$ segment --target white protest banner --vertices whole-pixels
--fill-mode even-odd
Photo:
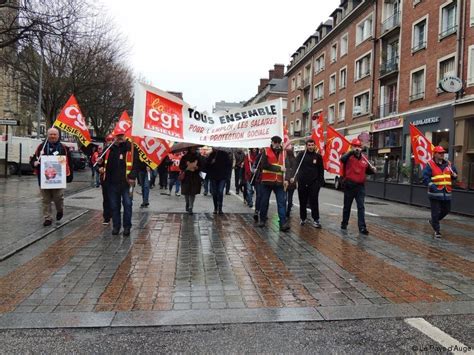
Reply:
[[[283,138],[283,122],[282,99],[274,100],[242,108],[230,110],[221,114],[206,115],[196,110],[188,104],[176,97],[166,92],[142,83],[136,83],[135,90],[132,136],[142,136],[155,137],[170,141],[200,144],[208,146],[249,148],[269,146],[271,137],[276,135]]]
[[[41,189],[62,189],[66,188],[66,155],[42,155],[40,163],[41,167],[40,185]]]

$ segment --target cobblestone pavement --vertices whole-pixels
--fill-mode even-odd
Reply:
[[[353,215],[348,231],[340,231],[340,210],[334,202],[341,197],[338,191],[322,190],[321,209],[323,229],[315,229],[308,225],[300,226],[296,210],[291,220],[291,232],[279,233],[275,207],[271,209],[272,218],[266,228],[257,228],[249,209],[233,196],[225,200],[228,213],[222,216],[202,212],[191,215],[180,213],[183,197],[157,197],[149,210],[134,208],[132,237],[112,236],[110,226],[102,225],[98,188],[67,197],[67,205],[76,205],[84,200],[90,210],[41,242],[25,250],[21,256],[14,255],[0,263],[0,328],[31,327],[76,327],[194,324],[352,319],[452,314],[470,314],[474,309],[474,219],[451,215],[443,224],[443,239],[433,239],[427,222],[428,210],[382,202],[384,207],[376,210],[367,206],[372,212],[367,218],[370,236],[358,235]],[[200,196],[197,211],[210,211],[210,198]],[[403,212],[386,215],[390,209]]]

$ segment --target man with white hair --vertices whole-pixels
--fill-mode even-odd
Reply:
[[[69,150],[65,145],[60,142],[59,135],[59,130],[55,128],[50,128],[47,133],[47,140],[39,145],[36,150],[32,163],[35,173],[38,177],[38,182],[40,186],[41,176],[41,163],[40,165],[41,156],[45,155],[66,156],[66,174],[70,179],[72,176],[72,170],[69,165],[71,161]],[[63,218],[64,210],[64,189],[40,189],[42,198],[42,208],[44,220],[43,226],[50,226],[52,223],[52,212],[51,203],[54,202],[56,209],[56,220],[58,221]]]

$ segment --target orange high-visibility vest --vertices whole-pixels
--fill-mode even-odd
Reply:
[[[126,162],[125,178],[127,178],[128,174],[132,171],[133,163],[133,146],[131,151],[127,151],[125,156]],[[106,180],[106,170],[108,159],[110,152],[110,148],[106,153],[104,161],[104,172],[103,174],[104,178],[102,179]]]
[[[262,183],[268,182],[279,183],[283,184],[283,172],[281,171],[278,172],[262,169],[261,180]],[[281,168],[284,166],[283,157],[283,151],[278,155],[278,159],[274,151],[270,148],[266,148],[265,151],[267,158],[268,163],[273,166],[277,166]]]
[[[437,189],[441,191],[445,188],[448,193],[451,193],[452,189],[452,184],[451,171],[448,164],[443,170],[433,161],[435,160],[430,160],[428,163],[432,171],[431,183],[436,185]]]

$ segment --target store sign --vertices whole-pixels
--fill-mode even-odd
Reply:
[[[18,120],[8,119],[0,119],[0,125],[4,125],[17,126],[19,125],[19,121]]]
[[[379,131],[393,128],[402,126],[403,121],[402,123],[402,118],[394,118],[396,119],[381,120],[383,121],[375,122],[373,125],[373,131]]]
[[[418,126],[432,124],[439,123],[440,121],[440,117],[438,116],[434,117],[432,117],[421,119],[416,120],[411,123],[415,126]]]
[[[460,78],[453,76],[448,76],[439,81],[439,88],[446,92],[455,93],[461,90],[463,86],[462,80]]]

